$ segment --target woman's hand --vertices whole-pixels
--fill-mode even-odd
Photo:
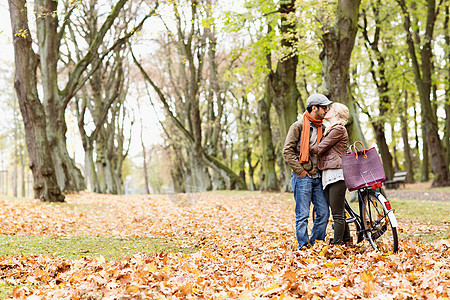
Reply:
[[[308,176],[310,179],[311,177],[311,175],[305,170],[303,170],[299,175],[299,177],[303,177]]]

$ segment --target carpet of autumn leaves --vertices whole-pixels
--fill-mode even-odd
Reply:
[[[0,257],[0,283],[18,285],[12,293],[14,298],[33,299],[194,299],[202,298],[209,299],[346,299],[364,298],[377,299],[442,299],[450,296],[450,243],[448,239],[425,244],[404,240],[400,231],[400,252],[396,254],[373,252],[366,242],[350,247],[328,246],[324,241],[302,252],[295,252],[295,237],[293,229],[294,203],[290,194],[249,192],[231,193],[210,192],[188,198],[173,195],[143,196],[116,196],[85,193],[67,196],[65,204],[50,204],[32,200],[0,200],[0,234],[64,237],[82,235],[129,237],[157,237],[176,241],[186,247],[198,250],[191,253],[140,253],[109,262],[102,257],[95,258],[63,259],[59,257],[11,255]],[[424,226],[430,230],[448,231],[448,224],[429,226],[398,219],[403,232],[411,232]],[[328,237],[333,232],[330,224]]]

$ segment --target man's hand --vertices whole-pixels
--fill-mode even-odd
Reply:
[[[300,173],[299,177],[303,177],[308,176],[310,179],[311,177],[311,175],[305,170],[304,170]]]

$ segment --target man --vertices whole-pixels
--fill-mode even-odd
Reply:
[[[315,240],[325,240],[326,231],[329,215],[329,210],[327,201],[322,186],[321,175],[317,167],[317,155],[310,155],[310,146],[320,142],[325,128],[322,124],[325,115],[331,102],[325,95],[319,94],[313,94],[307,98],[307,110],[303,115],[301,119],[292,124],[288,132],[283,150],[283,155],[292,170],[291,184],[296,204],[295,209],[295,225],[298,244],[297,250],[307,247],[314,244]],[[311,202],[314,206],[315,217],[310,239],[307,228]]]

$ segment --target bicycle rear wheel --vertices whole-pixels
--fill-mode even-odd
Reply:
[[[370,192],[364,195],[363,199],[365,210],[362,217],[369,231],[367,235],[370,243],[374,249],[383,252],[398,252],[398,237],[397,230],[398,224],[393,211],[388,200],[379,192],[372,190]]]

